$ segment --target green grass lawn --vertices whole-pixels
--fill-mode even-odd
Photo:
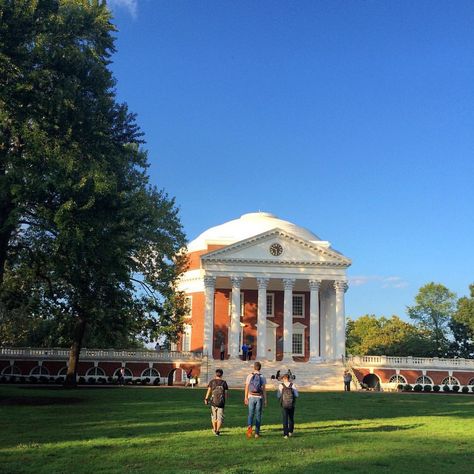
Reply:
[[[352,393],[302,393],[296,410],[296,428],[294,437],[286,440],[281,436],[280,413],[274,393],[270,393],[270,402],[263,416],[262,436],[259,440],[245,438],[246,412],[241,391],[232,391],[226,410],[225,428],[221,437],[214,437],[210,429],[209,411],[202,401],[205,392],[201,389],[143,388],[139,387],[78,389],[70,391],[36,388],[0,386],[0,473],[50,473],[158,472],[162,473],[211,472],[237,473],[322,472],[416,472],[469,473],[474,471],[474,395]],[[57,399],[76,398],[72,402],[52,403]]]

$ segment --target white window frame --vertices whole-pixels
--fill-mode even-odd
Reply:
[[[85,375],[85,377],[106,377],[106,375],[105,371],[101,367],[95,366],[88,369]],[[99,371],[103,372],[99,374],[98,373]]]
[[[299,319],[305,318],[305,294],[301,294],[297,293],[299,294],[293,294],[292,297],[292,314],[293,318],[301,318]],[[302,315],[298,315],[294,314],[294,298],[300,298],[301,296],[302,302]]]
[[[267,292],[266,295],[266,316],[267,318],[271,318],[275,316],[275,295],[276,294]],[[270,306],[271,304],[271,313],[268,313],[268,299],[269,297],[271,301]]]
[[[304,356],[305,354],[305,332],[306,326],[300,323],[295,323],[294,325],[293,323],[292,340],[292,355],[295,356]],[[294,335],[301,335],[301,340],[302,344],[301,345],[302,350],[301,353],[297,353],[293,352],[293,347],[294,343],[293,339]]]
[[[191,351],[192,339],[191,340],[192,332],[192,326],[188,324],[183,325],[183,330],[181,342],[181,346],[182,352],[189,352]]]
[[[187,307],[189,308],[189,312],[185,317],[185,319],[191,319],[192,317],[192,311],[193,305],[192,307],[193,301],[193,296],[191,295],[186,295],[185,298]]]
[[[430,377],[426,375],[422,375],[417,378],[415,383],[417,384],[424,385],[433,385],[433,381]]]
[[[38,376],[50,376],[50,374],[49,370],[45,367],[41,365],[34,366],[31,370],[29,375]],[[33,373],[38,369],[39,369],[38,373]]]
[[[1,374],[4,375],[9,375],[9,376],[13,375],[17,376],[22,374],[19,368],[15,365],[11,365],[7,366],[3,369]]]
[[[161,377],[160,374],[160,373],[157,369],[152,367],[153,368],[148,368],[144,369],[141,375],[141,377],[159,378]],[[149,372],[154,371],[158,374],[156,375],[149,375],[145,373],[149,371]]]
[[[457,385],[460,386],[459,380],[456,378],[452,376],[447,376],[449,377],[445,377],[441,383],[442,386],[446,385],[455,386]]]
[[[124,366],[125,371],[124,372],[124,378],[127,377],[133,377],[133,373],[132,372],[129,368],[125,367]],[[121,375],[121,372],[120,374],[121,367],[114,371],[114,377],[117,377]]]
[[[404,376],[399,374],[394,374],[396,375],[392,375],[389,380],[389,383],[406,384],[407,382],[406,378]]]

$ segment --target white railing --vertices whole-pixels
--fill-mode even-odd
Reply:
[[[202,360],[202,352],[188,352],[168,351],[162,350],[158,351],[148,350],[126,350],[104,349],[92,349],[82,348],[80,355],[80,360],[122,360],[145,361],[164,361],[187,360]],[[61,348],[11,348],[5,347],[0,349],[0,358],[19,359],[67,359],[69,356],[69,349]]]
[[[430,358],[414,357],[408,356],[404,357],[398,356],[349,356],[346,361],[355,367],[396,367],[411,368],[415,367],[432,368],[446,368],[469,369],[474,369],[474,359],[467,359],[459,358],[449,359],[434,357]]]

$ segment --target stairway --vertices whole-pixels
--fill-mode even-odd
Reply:
[[[343,378],[344,366],[339,362],[294,362],[286,363],[279,361],[263,361],[261,373],[267,378],[267,388],[277,387],[278,381],[271,379],[271,376],[276,374],[279,369],[281,375],[285,373],[290,369],[295,378],[295,384],[300,388],[307,390],[343,390]],[[230,388],[243,388],[248,374],[252,372],[254,361],[244,361],[237,359],[223,361],[203,358],[201,369],[201,380],[206,383],[213,378],[216,369],[221,368],[224,372],[223,377],[227,382]]]

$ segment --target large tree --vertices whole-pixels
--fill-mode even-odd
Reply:
[[[420,288],[418,293],[415,297],[415,305],[407,307],[407,311],[410,318],[418,323],[422,328],[431,332],[432,338],[436,343],[436,356],[444,356],[449,345],[449,323],[454,313],[456,305],[456,295],[441,284],[431,282]]]
[[[185,267],[185,257],[179,253],[185,241],[174,200],[148,184],[147,157],[141,147],[141,133],[126,106],[116,102],[113,77],[108,67],[114,49],[113,28],[105,2],[90,0],[0,0],[0,158],[0,292],[3,327],[11,330],[16,318],[29,319],[44,328],[53,325],[64,340],[72,340],[67,383],[74,384],[78,358],[85,334],[101,334],[140,335],[146,339],[163,333],[173,339],[179,331],[186,310],[183,295],[176,290],[176,282]]]

